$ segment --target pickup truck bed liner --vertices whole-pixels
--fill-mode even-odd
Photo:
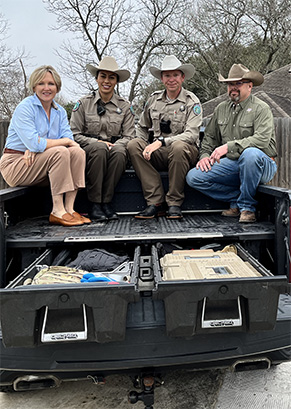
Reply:
[[[74,227],[53,226],[49,225],[48,216],[32,219],[28,219],[8,229],[6,238],[8,247],[22,247],[29,244],[31,247],[36,246],[44,246],[49,243],[72,242],[85,242],[124,241],[162,240],[183,239],[214,239],[218,238],[222,239],[226,238],[230,240],[272,239],[274,236],[274,224],[270,222],[264,222],[247,224],[239,223],[238,218],[227,218],[217,214],[198,214],[184,215],[182,220],[167,219],[163,217],[155,219],[145,220],[136,219],[131,215],[121,215],[119,220],[113,220],[106,222],[95,222],[89,225]]]

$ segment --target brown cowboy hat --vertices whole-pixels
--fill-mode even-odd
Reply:
[[[161,74],[163,71],[167,71],[178,70],[182,71],[185,76],[186,80],[190,78],[194,75],[195,70],[193,65],[191,64],[183,64],[173,55],[169,55],[164,58],[161,68],[151,67],[149,69],[152,75],[159,79],[161,79]]]
[[[93,66],[94,65],[88,64],[86,65],[86,69],[90,72],[93,77],[96,78],[97,76],[98,71],[109,71],[114,73],[118,75],[119,81],[119,82],[123,82],[127,80],[130,76],[130,72],[128,70],[124,69],[119,69],[118,65],[114,57],[107,56],[102,59],[97,67]]]
[[[248,80],[252,82],[254,86],[258,86],[262,84],[264,82],[264,78],[262,74],[260,72],[256,71],[250,71],[248,68],[241,64],[233,64],[226,79],[220,74],[218,74],[218,80],[221,82],[230,82],[243,80]]]

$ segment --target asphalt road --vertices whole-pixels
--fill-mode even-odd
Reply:
[[[188,371],[174,371],[167,374],[164,378],[164,384],[155,390],[155,398],[154,409],[287,409],[291,409],[291,362],[275,366],[268,370],[259,370],[235,373],[217,370],[196,372]],[[42,391],[7,393],[0,393],[0,407],[4,409],[72,409],[144,409],[144,403],[138,402],[134,405],[129,404],[127,396],[130,391],[134,390],[131,379],[127,376],[119,376],[115,375],[107,377],[105,385],[96,385],[90,381],[68,382],[62,384],[60,388]]]

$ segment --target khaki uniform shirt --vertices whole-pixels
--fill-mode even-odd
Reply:
[[[200,159],[210,156],[215,148],[227,143],[228,147],[228,152],[226,156],[230,159],[238,159],[242,152],[249,147],[255,147],[261,150],[267,155],[271,157],[277,156],[274,126],[273,116],[270,107],[264,102],[251,94],[247,99],[241,102],[235,106],[231,101],[225,101],[218,105],[214,112],[213,116],[205,129],[205,135],[203,139],[200,154]]]
[[[173,102],[166,99],[166,90],[154,92],[147,102],[137,126],[137,137],[140,137],[147,141],[149,137],[149,130],[152,129],[154,133],[154,139],[155,139],[163,135],[166,146],[170,146],[172,142],[178,139],[192,145],[198,145],[199,135],[199,129],[202,122],[202,110],[200,102],[197,96],[193,93],[182,88],[181,92]],[[166,121],[170,120],[171,133],[162,133],[160,129],[160,121],[162,120]]]
[[[96,139],[83,134],[92,135],[106,141],[111,142],[113,137],[114,144],[126,146],[129,140],[135,137],[134,115],[128,102],[123,98],[116,94],[114,94],[109,102],[104,105],[106,110],[105,114],[101,116],[97,114],[97,102],[101,99],[98,91],[79,99],[73,110],[70,122],[71,129],[73,133],[75,140],[82,146],[86,145],[90,143],[96,142]],[[115,143],[115,138],[120,138],[116,141]]]

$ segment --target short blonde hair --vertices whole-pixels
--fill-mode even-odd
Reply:
[[[34,92],[34,89],[37,84],[43,79],[47,72],[51,73],[56,84],[58,93],[61,89],[62,84],[61,79],[59,75],[55,69],[52,66],[48,65],[44,65],[34,70],[30,77],[29,82],[29,86],[31,91]]]

